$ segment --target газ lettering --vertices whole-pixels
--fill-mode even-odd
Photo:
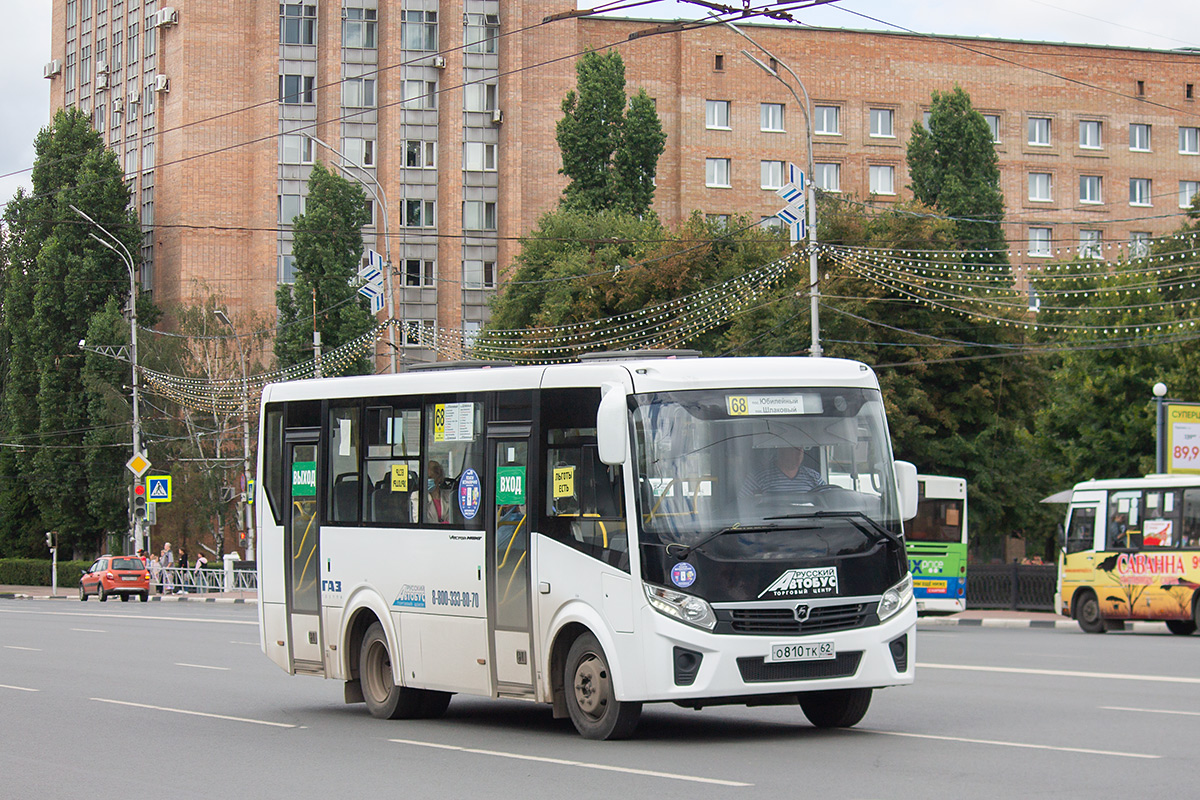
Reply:
[[[916,612],[901,523],[916,512],[916,469],[893,458],[878,382],[865,364],[831,359],[702,359],[679,354],[610,354],[568,365],[481,368],[440,364],[402,374],[292,382],[265,387],[258,490],[260,618],[264,651],[285,671],[344,681],[345,698],[384,718],[436,717],[455,693],[533,699],[592,739],[631,736],[644,703],[668,702],[695,709],[722,704],[795,704],[817,726],[851,726],[864,717],[875,689],[911,683],[914,677]]]

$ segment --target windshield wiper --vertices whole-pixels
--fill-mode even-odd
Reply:
[[[903,542],[902,538],[877,522],[861,511],[815,511],[804,513],[797,513],[767,517],[763,519],[770,520],[826,518],[834,518],[847,519],[861,531],[876,536],[882,536],[903,547]]]
[[[719,530],[703,538],[698,542],[692,545],[684,545],[680,543],[669,543],[665,548],[668,555],[675,554],[682,560],[686,560],[691,553],[698,550],[705,545],[725,534],[731,533],[760,532],[778,530],[780,526],[749,526],[741,527],[734,525]],[[671,548],[680,548],[675,551]]]

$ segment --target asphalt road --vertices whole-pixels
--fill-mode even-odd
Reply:
[[[369,718],[362,705],[345,706],[338,683],[283,674],[259,652],[254,605],[81,604],[62,601],[0,599],[0,798],[233,797],[260,798],[401,797],[442,798],[782,797],[863,798],[1093,798],[1191,794],[1197,785],[1197,743],[1200,739],[1200,638],[1146,632],[1088,635],[1069,629],[933,628],[919,632],[917,684],[877,693],[866,719],[853,731],[821,731],[809,726],[797,707],[717,708],[698,712],[662,705],[647,706],[636,740],[592,743],[576,736],[569,722],[552,720],[548,708],[527,703],[456,697],[442,720],[384,722]]]

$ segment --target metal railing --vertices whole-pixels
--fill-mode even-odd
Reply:
[[[1011,564],[991,565],[970,565],[967,574],[967,609],[1004,609],[1034,611],[1054,611],[1054,598],[1057,582],[1057,567],[1053,565],[1034,565],[1015,562]]]
[[[218,593],[257,593],[257,572],[253,569],[225,569],[221,567],[189,568],[174,567],[160,570],[156,576],[152,573],[150,590],[166,594],[177,593],[195,594]]]

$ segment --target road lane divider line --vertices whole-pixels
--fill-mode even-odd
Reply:
[[[276,722],[197,711],[159,706],[134,702],[94,697],[89,699],[93,701],[142,709],[167,712],[230,721],[284,728],[296,728],[300,726],[293,724]]]
[[[1142,759],[1159,759],[1163,756],[1156,754],[1147,754],[1061,746],[1043,745],[1039,744],[957,737],[942,735],[923,734],[907,732],[855,728],[851,730],[867,733],[910,738],[986,745],[1076,753],[1091,755],[1100,755],[1112,757],[1122,757]]]
[[[20,646],[10,645],[6,645],[4,649],[10,649],[15,650],[35,652],[40,652],[43,651],[39,648],[35,648]]]
[[[201,669],[224,671],[230,671],[229,667],[203,665],[179,662],[175,662],[176,666]]]
[[[1200,716],[1200,712],[1165,709],[1158,709],[1127,707],[1101,706],[1101,710],[1108,710],[1159,714],[1189,716]]]
[[[1193,684],[1200,684],[1200,678],[1169,676],[1160,676],[1140,674],[1108,673],[1082,671],[984,666],[924,663],[917,663],[918,669],[937,669],[1034,675],[1058,677],[1089,678],[1116,680]]]
[[[212,618],[192,618],[161,615],[149,615],[121,613],[115,613],[44,611],[16,609],[0,609],[0,613],[51,616],[64,616],[102,618],[106,619],[170,621],[198,623],[211,623],[258,626],[258,620],[236,620]]]
[[[18,686],[12,685],[8,685],[0,684],[0,689],[7,689],[16,691],[31,692],[39,692],[40,690],[32,688]]]
[[[92,629],[74,628],[70,628],[71,631],[78,632],[103,633],[107,633],[107,631],[100,629]]]
[[[515,753],[482,749],[403,739],[388,739],[393,743],[483,755],[564,766],[569,766],[680,781],[734,787],[751,787],[755,785],[750,783],[634,768]]]

